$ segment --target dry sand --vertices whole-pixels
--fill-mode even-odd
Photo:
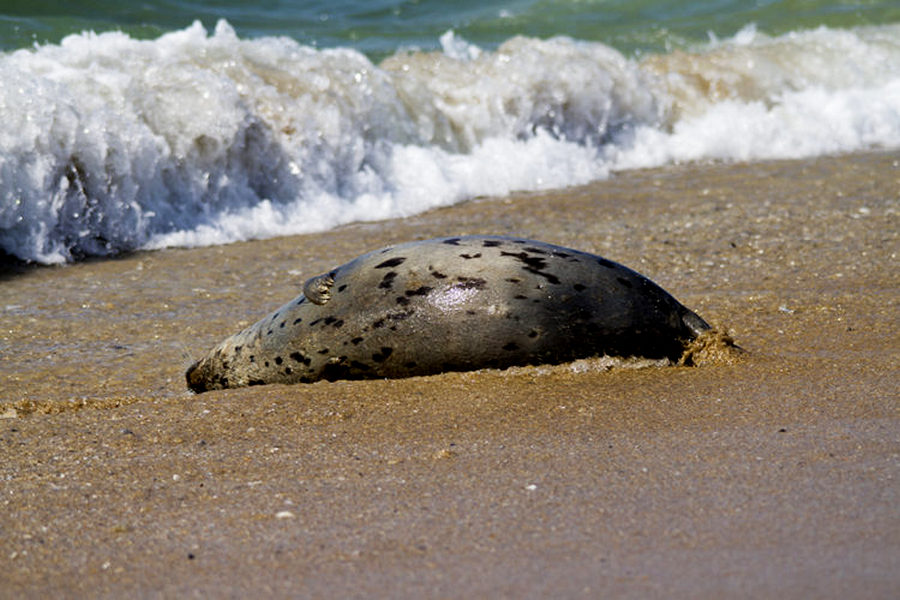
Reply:
[[[729,166],[685,166],[629,173],[582,188],[480,200],[400,221],[354,225],[326,233],[200,249],[159,251],[59,268],[6,267],[0,274],[0,522],[0,597],[243,597],[253,595],[328,598],[728,597],[893,598],[900,587],[900,345],[898,242],[900,152]],[[605,370],[593,364],[448,374],[425,378],[249,388],[192,396],[185,391],[182,370],[208,347],[296,295],[303,279],[382,244],[441,235],[488,232],[521,235],[599,253],[645,273],[708,320],[729,331],[748,352],[741,360],[686,367]]]

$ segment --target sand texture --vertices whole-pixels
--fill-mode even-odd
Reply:
[[[246,597],[383,598],[894,598],[900,586],[900,275],[900,154],[895,152],[743,165],[693,165],[626,173],[586,187],[479,200],[399,221],[353,225],[325,233],[199,249],[159,251],[59,268],[3,267],[0,284],[0,598]],[[397,242],[468,233],[498,233],[529,237],[601,254],[644,273],[735,340],[747,352],[736,361],[713,356],[696,367],[606,368],[601,361],[404,379],[258,387],[190,395],[184,385],[183,370],[210,347],[298,294],[303,281],[370,249]]]

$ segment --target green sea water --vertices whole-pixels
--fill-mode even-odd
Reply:
[[[243,39],[285,35],[303,44],[319,47],[351,46],[377,60],[402,48],[435,49],[440,35],[450,30],[483,48],[493,48],[516,34],[544,38],[560,35],[606,43],[627,54],[662,52],[708,40],[710,36],[727,37],[751,23],[770,36],[822,26],[840,28],[900,22],[900,4],[895,0],[844,1],[826,0],[719,0],[688,2],[669,0],[516,0],[485,2],[481,0],[329,0],[243,2],[238,0],[149,0],[135,3],[116,0],[0,0],[0,49],[6,50],[58,42],[68,34],[120,30],[135,38],[154,38],[199,20],[209,29],[220,19],[226,19]]]

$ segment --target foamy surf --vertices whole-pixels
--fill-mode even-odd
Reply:
[[[0,55],[0,116],[16,126],[0,130],[0,249],[23,260],[52,263],[143,248],[207,245],[327,229],[346,222],[401,217],[475,196],[564,187],[600,179],[617,170],[696,160],[751,160],[900,147],[900,26],[813,30],[769,38],[749,26],[732,38],[691,51],[632,59],[603,44],[562,38],[543,40],[515,37],[493,51],[477,48],[449,32],[441,38],[443,53],[399,52],[377,65],[353,49],[316,50],[286,38],[240,39],[224,20],[210,34],[199,25],[142,42],[120,33],[70,35],[60,43]]]

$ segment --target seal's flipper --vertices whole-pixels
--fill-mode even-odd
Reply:
[[[331,272],[311,278],[304,283],[303,288],[303,293],[306,298],[313,303],[319,305],[325,305],[331,297],[331,288],[334,283],[334,278],[335,272]]]
[[[681,318],[685,326],[690,330],[694,337],[698,336],[705,331],[710,330],[711,326],[703,319],[698,315],[692,311],[685,309],[686,311]]]

